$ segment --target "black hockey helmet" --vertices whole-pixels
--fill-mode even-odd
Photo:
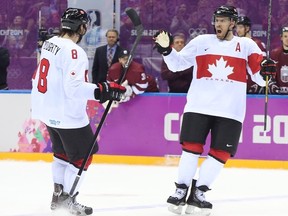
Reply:
[[[61,18],[61,24],[62,29],[66,29],[71,30],[75,32],[77,32],[80,26],[88,23],[88,18],[87,14],[84,10],[76,8],[68,8],[64,13]]]
[[[284,32],[288,32],[288,27],[282,27],[280,31],[280,35],[284,34],[282,33]]]
[[[125,50],[121,50],[121,52],[120,52],[118,57],[121,58],[122,58],[126,57],[130,55],[130,52],[128,50],[124,49]]]
[[[238,25],[242,25],[251,27],[251,20],[246,16],[239,16],[237,22]]]
[[[215,10],[213,16],[213,20],[212,24],[214,25],[215,17],[217,16],[228,17],[232,19],[236,22],[237,22],[238,18],[238,14],[237,9],[233,6],[229,6],[223,5],[221,6]]]

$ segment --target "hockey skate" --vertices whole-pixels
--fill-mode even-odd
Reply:
[[[211,203],[206,201],[204,193],[209,190],[210,190],[207,186],[203,185],[198,187],[196,187],[196,180],[193,179],[191,188],[191,192],[188,198],[187,203],[187,207],[185,213],[185,214],[189,215],[198,216],[209,216],[211,212],[212,208],[212,204]]]
[[[63,192],[63,186],[59,184],[54,184],[54,191],[52,196],[51,207],[50,205],[51,210],[55,211],[55,214],[59,215],[58,214],[60,211],[62,215],[63,214],[68,211],[69,215],[75,215],[82,216],[89,215],[93,213],[93,209],[91,207],[87,207],[76,202],[76,196],[78,195],[78,191],[73,197],[70,197],[68,193]],[[65,211],[65,212],[62,211],[66,210]]]
[[[168,197],[170,198],[167,199],[167,203],[169,203],[168,210],[176,214],[180,214],[182,213],[182,209],[183,207],[186,203],[186,199],[188,188],[185,184],[179,184],[175,183],[176,187],[176,190],[174,194]]]
[[[63,196],[62,191],[63,193],[63,185],[54,183],[54,191],[52,196],[51,207],[50,205],[51,210],[55,210],[60,207],[60,205],[64,200],[68,198],[69,197]]]
[[[70,214],[73,215],[83,216],[90,215],[93,213],[93,209],[90,207],[85,206],[81,204],[76,201],[76,196],[78,195],[78,191],[74,196],[70,197],[67,193],[63,193],[63,196],[67,196],[67,200],[66,198],[61,204],[61,207],[67,209]]]

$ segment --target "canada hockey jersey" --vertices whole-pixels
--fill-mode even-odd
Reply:
[[[265,82],[259,73],[260,69],[260,64],[263,58],[262,52],[254,41],[248,38],[234,36],[232,40],[220,40],[214,35],[207,34],[198,36],[192,40],[179,52],[173,49],[169,55],[163,57],[168,67],[172,71],[181,71],[194,66],[193,73],[193,79],[187,94],[187,101],[183,112],[192,112],[228,118],[243,122],[246,108],[246,69],[252,80],[261,86],[265,86]]]
[[[32,79],[32,90],[31,94],[32,106],[32,118],[40,120],[50,127],[63,128],[78,128],[83,127],[89,124],[89,120],[86,111],[87,100],[94,99],[94,92],[96,85],[88,82],[88,59],[85,51],[71,40],[54,36],[54,37],[44,42],[41,51],[41,55],[38,67]]]

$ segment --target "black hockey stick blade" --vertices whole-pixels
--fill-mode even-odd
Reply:
[[[105,120],[107,116],[113,102],[113,100],[109,100],[108,104],[106,107],[94,134],[92,143],[89,150],[86,154],[84,159],[78,172],[68,195],[73,196],[74,193],[77,185],[80,179],[80,178],[90,156],[92,155],[93,149],[97,142],[97,138],[101,130]],[[125,76],[127,72],[129,66],[132,60],[137,46],[142,36],[143,31],[144,29],[141,23],[141,21],[137,13],[134,9],[128,7],[125,11],[131,20],[137,32],[137,36],[134,42],[129,55],[128,60],[124,67],[124,72],[121,78],[122,79],[119,79],[117,83],[120,84],[122,83]]]
[[[132,22],[135,27],[141,25],[141,21],[140,18],[137,13],[133,8],[128,7],[128,8],[125,9],[125,12],[128,16]]]
[[[140,35],[142,35],[144,29],[139,16],[136,11],[132,8],[129,7],[125,9],[125,11],[128,16],[132,22],[137,32],[137,38]]]
[[[142,34],[144,30],[144,28],[141,22],[141,20],[139,16],[136,11],[132,8],[129,7],[125,9],[125,11],[128,16],[132,22],[137,32],[137,35],[134,43],[130,51],[130,54],[126,63],[124,66],[124,72],[120,83],[121,83],[125,80],[122,79],[124,78],[130,64],[134,56],[135,51],[138,44],[142,37]]]

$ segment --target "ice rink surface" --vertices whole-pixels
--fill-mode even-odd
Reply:
[[[150,166],[126,165],[92,164],[89,168],[85,179],[80,191],[77,201],[82,204],[94,207],[94,216],[174,216],[167,210],[166,199],[175,191],[174,182],[177,176],[177,166]],[[212,190],[206,193],[206,199],[214,204],[211,216],[288,216],[288,170],[241,169],[237,168],[225,168],[212,186]],[[1,184],[0,185],[0,216],[32,216],[53,215],[49,209],[52,193],[51,164],[46,162],[30,162],[8,161],[0,161]]]

